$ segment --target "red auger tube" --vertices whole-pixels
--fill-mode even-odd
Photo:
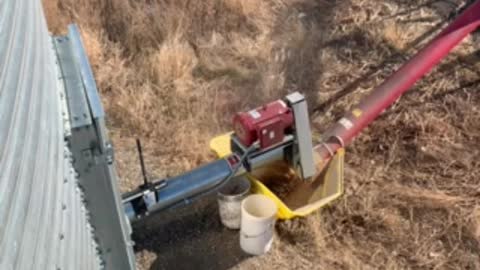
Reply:
[[[422,77],[427,73],[436,65],[457,45],[467,36],[474,31],[480,26],[480,0],[477,0],[460,15],[444,30],[397,71],[358,104],[352,108],[348,113],[324,133],[325,142],[314,147],[314,151],[318,156],[320,163],[318,164],[319,168],[323,167],[324,161],[329,160],[334,153],[340,148],[348,144],[369,124],[391,105],[405,92],[409,89]]]

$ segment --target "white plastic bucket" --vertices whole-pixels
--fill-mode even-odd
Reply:
[[[241,211],[241,202],[249,195],[251,186],[250,181],[246,177],[242,176],[231,179],[225,186],[224,186],[219,189],[218,193],[218,197],[219,213],[222,224],[228,228],[233,229],[240,229]]]
[[[274,229],[277,213],[277,207],[273,200],[264,195],[258,194],[248,196],[248,197],[243,200],[241,210],[242,208],[240,238],[240,246],[244,252],[254,255],[261,255],[269,251],[273,242]]]

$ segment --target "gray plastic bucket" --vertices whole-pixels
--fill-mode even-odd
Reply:
[[[223,225],[231,229],[239,229],[241,222],[241,204],[242,200],[248,196],[250,192],[251,184],[249,180],[245,176],[241,176],[232,179],[224,186],[218,190],[218,201],[220,218]]]

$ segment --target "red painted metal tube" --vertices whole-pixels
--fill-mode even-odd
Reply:
[[[460,15],[445,29],[397,71],[371,93],[329,129],[324,134],[325,142],[314,147],[314,151],[318,156],[320,163],[318,164],[319,168],[340,148],[350,143],[360,132],[386,109],[391,105],[405,92],[409,89],[422,77],[427,73],[436,65],[458,44],[468,35],[480,26],[480,0],[478,0],[469,7]]]

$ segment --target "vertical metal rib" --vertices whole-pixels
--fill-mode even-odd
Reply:
[[[97,253],[89,218],[71,161],[71,155],[64,139],[64,124],[62,116],[63,109],[61,98],[60,75],[51,38],[48,32],[40,1],[36,0],[1,0],[0,5],[0,269],[101,269],[101,263]]]

